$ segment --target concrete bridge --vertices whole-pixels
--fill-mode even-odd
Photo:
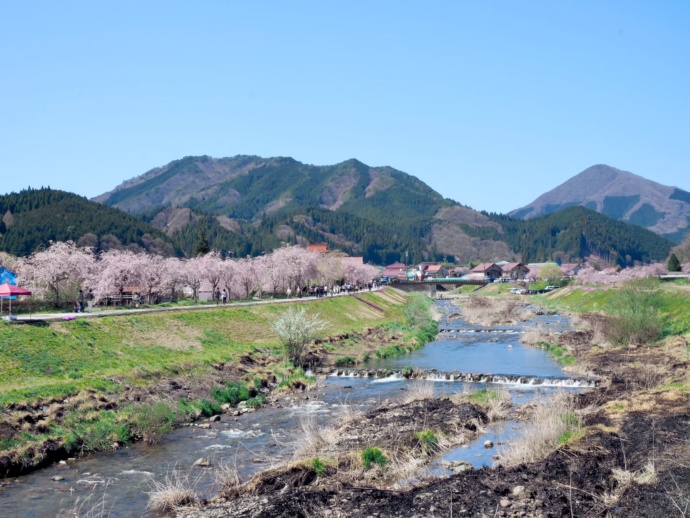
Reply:
[[[414,291],[421,292],[428,292],[431,298],[436,298],[438,292],[442,292],[451,291],[460,286],[469,285],[473,285],[479,287],[487,284],[482,280],[471,280],[460,278],[439,278],[435,279],[429,279],[421,281],[395,281],[390,283],[390,286],[405,291],[410,292]]]

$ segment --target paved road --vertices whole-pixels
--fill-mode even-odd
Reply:
[[[253,306],[271,304],[281,304],[299,302],[308,302],[322,299],[314,297],[293,298],[288,299],[279,299],[257,300],[246,302],[235,302],[223,305],[207,304],[201,304],[192,306],[170,307],[157,307],[134,309],[108,310],[97,309],[92,312],[76,313],[72,312],[28,314],[13,315],[13,320],[26,322],[53,321],[72,320],[78,318],[97,318],[113,316],[138,314],[153,313],[171,311],[184,311],[209,310],[223,308],[231,308],[245,306]],[[369,289],[365,291],[348,293],[342,293],[328,297],[328,298],[354,295],[368,293]],[[371,291],[377,291],[385,289],[385,287],[381,287]]]

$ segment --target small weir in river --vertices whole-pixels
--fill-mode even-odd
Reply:
[[[546,377],[530,375],[491,374],[427,371],[414,369],[408,372],[402,370],[380,369],[373,370],[361,369],[337,369],[317,372],[331,377],[358,378],[374,378],[379,381],[414,380],[420,380],[436,382],[450,382],[496,384],[512,386],[517,385],[552,387],[582,388],[595,387],[598,380],[592,378],[578,377],[554,376]]]
[[[267,408],[235,417],[225,415],[209,429],[193,426],[176,429],[156,445],[135,444],[112,453],[88,456],[64,466],[57,465],[14,479],[0,479],[0,515],[11,517],[54,517],[70,508],[76,500],[93,494],[94,501],[105,494],[107,515],[113,517],[157,516],[145,508],[151,479],[162,480],[169,471],[176,469],[199,477],[199,486],[209,497],[213,492],[213,469],[193,468],[192,464],[201,457],[209,459],[213,465],[224,462],[236,468],[244,480],[277,462],[290,459],[289,445],[299,433],[301,420],[307,415],[325,424],[338,417],[345,408],[354,406],[366,411],[382,403],[398,399],[412,381],[423,380],[433,382],[437,395],[446,395],[487,386],[495,386],[509,390],[516,405],[530,401],[537,393],[548,394],[558,390],[575,390],[595,386],[597,380],[566,376],[557,364],[542,350],[526,346],[518,341],[526,326],[538,325],[561,331],[568,329],[568,321],[557,315],[543,315],[522,326],[482,328],[469,325],[460,318],[442,318],[437,340],[410,354],[396,358],[369,361],[362,369],[327,369],[317,374],[324,376],[316,390],[290,396],[278,401],[279,406]],[[492,465],[495,451],[484,449],[483,438],[446,453],[442,458],[450,461],[463,460],[477,467]],[[520,423],[505,422],[490,426],[487,436],[497,444],[510,440],[519,432]],[[438,308],[447,315],[458,311],[449,300],[436,302]],[[438,458],[430,467],[434,474],[449,474]],[[65,478],[59,481],[50,480],[56,476]]]

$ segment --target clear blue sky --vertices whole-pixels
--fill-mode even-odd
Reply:
[[[3,2],[0,11],[0,193],[47,185],[92,197],[150,169],[186,155],[232,156],[239,154],[292,157],[308,164],[332,164],[354,157],[370,165],[389,165],[422,179],[445,196],[479,209],[505,212],[525,204],[593,164],[603,163],[690,191],[690,3],[686,1],[453,1],[439,2],[375,1],[136,1],[90,2]]]

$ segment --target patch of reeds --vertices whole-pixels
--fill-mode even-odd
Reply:
[[[410,403],[415,401],[433,399],[435,396],[434,387],[434,383],[430,381],[415,381],[407,384],[406,391],[402,399],[403,403]]]
[[[89,495],[85,496],[79,496],[71,503],[60,502],[60,507],[55,518],[106,518],[111,515],[112,503],[107,508],[107,490],[108,484],[106,483],[100,496],[96,494],[96,487],[94,487]]]
[[[231,466],[228,462],[221,462],[214,466],[214,486],[218,494],[226,494],[232,491],[241,485],[241,480],[238,472],[235,466]]]
[[[485,326],[490,326],[502,324],[515,324],[521,321],[529,320],[534,314],[518,305],[515,300],[495,297],[474,296],[467,299],[462,308],[462,315],[465,320],[473,324]]]
[[[163,513],[173,511],[178,508],[184,506],[197,505],[201,500],[201,496],[197,486],[200,475],[195,477],[191,477],[190,473],[183,473],[176,469],[169,470],[162,481],[152,479],[150,482],[151,486],[150,490],[146,492],[148,496],[148,504],[147,508],[155,512],[159,512]]]
[[[451,399],[456,402],[470,402],[483,408],[487,415],[488,421],[495,421],[506,418],[509,410],[512,405],[512,399],[507,389],[489,389],[487,388],[477,389],[469,385],[464,385],[462,393],[453,395]]]
[[[310,415],[305,415],[300,420],[299,429],[292,443],[293,454],[293,458],[298,459],[315,456],[320,454],[330,446],[336,443],[338,438],[338,434],[336,428],[319,424],[314,417]]]
[[[573,400],[569,395],[561,393],[543,401],[539,401],[533,404],[530,421],[522,431],[518,439],[507,444],[500,453],[503,466],[516,466],[524,463],[535,462],[545,457],[560,446],[574,437],[573,431],[580,428],[580,420],[574,412]]]

